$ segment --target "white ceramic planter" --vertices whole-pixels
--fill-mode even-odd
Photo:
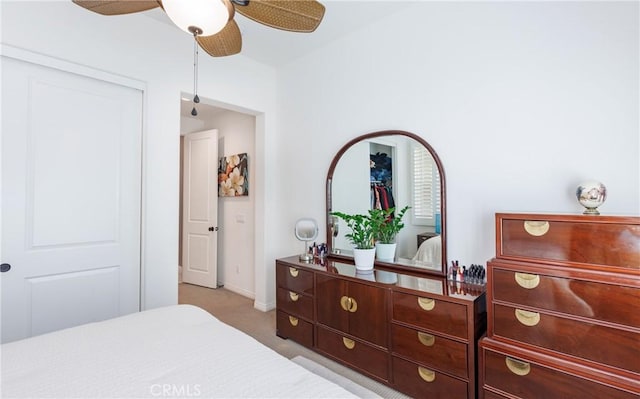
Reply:
[[[376,243],[376,257],[378,260],[385,261],[393,262],[395,258],[395,255],[397,244],[395,243],[390,244]]]
[[[356,270],[355,276],[358,278],[363,280],[376,281],[375,275],[373,270],[366,270],[356,269]]]
[[[357,270],[372,270],[374,264],[376,251],[375,247],[370,249],[353,249],[354,255],[354,262]]]
[[[396,284],[398,280],[397,275],[397,273],[390,272],[381,270],[376,270],[376,281],[386,284]]]

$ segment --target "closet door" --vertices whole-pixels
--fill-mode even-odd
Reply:
[[[139,310],[140,284],[140,235],[142,91],[91,77],[3,56],[1,60],[2,72],[2,229],[1,233],[2,341],[7,342],[81,324],[110,318]]]

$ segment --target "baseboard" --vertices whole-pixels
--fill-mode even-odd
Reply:
[[[255,293],[252,292],[240,287],[236,286],[232,284],[229,284],[225,282],[224,284],[224,288],[228,290],[243,296],[251,299],[255,299]]]
[[[254,300],[254,308],[261,311],[266,312],[270,311],[274,309],[275,309],[275,303],[273,302],[268,303],[260,302],[256,300]]]
[[[224,288],[228,290],[243,296],[254,300],[254,308],[261,311],[266,312],[273,310],[276,306],[275,302],[269,302],[267,303],[256,300],[255,293],[249,291],[243,288],[235,286],[232,284],[225,283]]]

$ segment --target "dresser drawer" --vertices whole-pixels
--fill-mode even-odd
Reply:
[[[418,327],[440,332],[465,339],[468,338],[466,306],[433,298],[417,296],[399,292],[393,292],[393,318],[398,321],[410,324]]]
[[[599,265],[633,269],[640,269],[640,225],[637,218],[628,218],[630,223],[611,222],[605,217],[561,216],[497,214],[496,222],[497,246],[497,257],[529,260],[533,259],[554,264],[568,262],[584,265]]]
[[[493,336],[499,336],[549,349],[634,372],[640,374],[640,333],[591,323],[584,321],[552,315],[541,312],[530,312],[508,306],[493,304]]]
[[[277,335],[283,338],[289,338],[310,349],[313,345],[313,324],[307,321],[281,311],[277,311],[276,326],[277,332],[276,330]]]
[[[506,397],[493,392],[486,389],[484,389],[481,393],[481,394],[480,398],[487,399],[509,399]]]
[[[278,287],[276,297],[276,304],[278,309],[286,312],[295,316],[299,316],[311,320],[313,319],[313,299],[312,297],[282,288]]]
[[[316,345],[319,351],[323,352],[330,356],[337,358],[350,366],[368,373],[385,381],[389,379],[388,372],[389,358],[387,352],[357,339],[351,339],[344,335],[322,327],[317,327],[317,338]]]
[[[314,295],[313,272],[308,271],[283,264],[277,264],[276,273],[277,286],[300,293],[305,293],[310,295]]]
[[[468,375],[467,366],[467,344],[449,339],[436,335],[423,332],[397,325],[392,325],[392,353],[404,356],[429,368],[434,368],[466,379]]]
[[[435,399],[468,398],[468,387],[466,382],[429,368],[422,367],[421,365],[393,356],[392,360],[393,378],[393,384],[396,389],[405,393],[415,398],[424,398]]]
[[[512,303],[518,305],[534,305],[538,308],[549,310],[640,328],[640,314],[637,310],[637,304],[640,304],[640,289],[627,286],[608,284],[539,274],[521,273],[511,270],[506,270],[496,267],[492,267],[493,299]]]
[[[525,358],[508,356],[485,348],[483,350],[485,373],[484,382],[485,386],[494,388],[518,398],[527,399],[554,398],[606,399],[638,399],[637,394],[626,392],[589,380],[585,379],[539,364],[532,362]]]

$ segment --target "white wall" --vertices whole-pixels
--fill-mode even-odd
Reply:
[[[344,155],[336,165],[334,175],[332,182],[332,197],[333,211],[341,212],[349,214],[367,214],[367,210],[371,208],[370,189],[370,171],[368,167],[370,156],[370,143],[368,142],[361,142],[353,146]],[[344,235],[350,233],[344,220],[338,220],[339,229],[337,237],[335,238],[334,247],[343,250],[350,250],[354,247]],[[319,235],[318,239],[320,242],[324,241],[325,235]],[[317,220],[319,224],[325,224],[325,218]]]
[[[2,13],[1,40],[3,44],[18,47],[139,80],[146,84],[144,132],[143,199],[143,306],[149,308],[177,303],[178,226],[180,93],[190,91],[192,87],[192,38],[171,27],[139,14],[114,17],[104,17],[87,11],[67,1],[23,2],[1,1]],[[265,151],[270,147],[269,140],[274,131],[275,85],[275,70],[238,56],[215,59],[202,54],[200,60],[199,95],[260,114],[257,130],[260,136],[257,141],[263,152],[255,160],[261,180],[255,187],[257,201],[265,201],[264,185],[269,183],[265,167],[274,151]],[[272,267],[272,257],[266,262],[264,250],[256,250],[256,263],[261,270],[257,273],[265,281]],[[271,303],[265,283],[256,285],[256,301],[262,304]],[[264,245],[268,237],[259,229],[259,245]],[[258,204],[258,209],[264,209],[264,204]],[[270,220],[266,214],[263,219]]]
[[[583,210],[573,195],[578,182],[593,178],[606,183],[609,195],[601,210],[603,214],[640,214],[639,85],[639,53],[638,2],[420,2],[346,38],[336,41],[278,71],[278,106],[283,116],[277,138],[286,155],[277,157],[279,174],[286,174],[288,179],[279,182],[278,212],[282,221],[273,233],[287,237],[296,218],[304,210],[307,215],[324,221],[325,179],[332,157],[345,142],[360,134],[387,129],[406,130],[420,135],[433,146],[444,164],[447,187],[448,256],[465,264],[484,262],[494,255],[494,213],[504,211],[578,213]],[[278,257],[294,253],[298,247],[283,239],[277,249]],[[288,196],[283,188],[295,181],[305,181],[306,188]]]
[[[219,157],[242,153],[248,153],[248,161],[249,195],[240,197],[218,197],[218,224],[220,228],[218,244],[218,272],[221,280],[226,288],[251,298],[255,297],[254,247],[255,219],[254,211],[255,195],[253,191],[255,174],[255,116],[230,111],[226,111],[215,116],[213,123],[219,131]]]
[[[483,262],[494,254],[493,215],[498,211],[581,212],[572,192],[580,181],[593,178],[605,182],[610,196],[600,210],[605,214],[640,214],[638,47],[638,2],[583,2],[432,2],[418,3],[277,71],[239,56],[216,59],[200,57],[199,94],[256,116],[255,203],[255,306],[263,310],[275,306],[274,258],[299,253],[299,243],[291,232],[296,219],[307,215],[325,224],[325,176],[335,152],[354,136],[376,130],[397,129],[418,133],[434,147],[443,162],[447,180],[449,256],[466,264]],[[144,154],[144,302],[148,308],[177,302],[177,285],[179,113],[180,93],[192,90],[192,42],[189,36],[141,15],[101,17],[67,2],[15,2],[2,0],[2,42],[146,82]]]

